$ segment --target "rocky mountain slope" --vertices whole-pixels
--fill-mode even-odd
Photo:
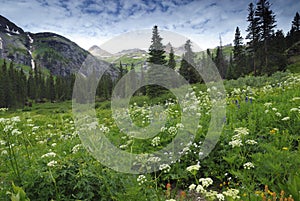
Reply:
[[[93,57],[89,52],[83,49],[69,39],[54,33],[37,33],[23,32],[25,31],[4,17],[0,15],[0,59],[5,59],[13,61],[17,64],[27,65],[34,69],[37,66],[48,69],[52,74],[65,76],[77,72],[88,56]],[[109,72],[113,77],[117,77],[117,73],[113,68]]]

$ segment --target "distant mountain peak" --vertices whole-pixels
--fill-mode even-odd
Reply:
[[[112,54],[107,51],[102,49],[98,46],[96,45],[94,45],[88,49],[88,53],[89,52],[93,55],[97,57],[110,57],[114,54]]]

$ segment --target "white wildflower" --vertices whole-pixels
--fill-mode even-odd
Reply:
[[[285,117],[280,120],[285,121],[291,120],[290,119],[290,117],[286,116],[288,117]]]
[[[219,193],[219,194],[216,195],[216,198],[220,201],[224,201],[225,199],[224,195]]]
[[[243,165],[244,169],[249,169],[247,170],[254,168],[254,167],[253,163],[249,162],[248,162]]]
[[[206,188],[211,185],[213,184],[213,180],[210,178],[201,178],[200,177],[199,182],[201,182],[203,187]]]
[[[160,137],[156,137],[152,139],[151,145],[154,147],[159,145],[160,143]]]
[[[146,176],[144,175],[139,175],[137,179],[138,184],[141,185],[147,181]]]
[[[186,170],[190,172],[197,171],[199,170],[201,166],[198,164],[194,165],[193,165],[186,168]]]
[[[53,160],[48,163],[47,164],[48,167],[54,167],[57,163],[58,162]]]
[[[56,153],[52,152],[48,152],[50,153],[47,153],[41,156],[41,158],[54,157],[56,156]]]
[[[232,140],[234,141],[230,141],[229,144],[230,146],[231,144],[232,148],[236,147],[240,147],[243,146],[242,141],[240,140]]]
[[[196,190],[197,193],[205,193],[206,191],[203,187],[202,185],[197,185]]]
[[[246,144],[253,145],[257,144],[258,143],[254,140],[246,140]]]
[[[171,167],[167,164],[163,164],[159,166],[159,170],[163,171],[164,173],[168,173],[170,171]]]
[[[190,192],[191,191],[195,189],[196,187],[196,185],[195,184],[191,184],[189,187]]]
[[[81,144],[79,144],[75,145],[72,149],[72,153],[77,153],[80,149],[82,146]]]

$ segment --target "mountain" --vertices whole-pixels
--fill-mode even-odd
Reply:
[[[92,54],[78,46],[77,44],[66,38],[58,34],[46,32],[44,33],[36,33],[24,32],[22,28],[19,27],[4,17],[0,15],[0,59],[10,60],[17,64],[31,66],[31,68],[35,68],[37,66],[48,69],[52,74],[66,76],[78,72],[78,71],[88,56],[93,58]],[[117,73],[112,70],[109,73],[115,77]]]
[[[107,51],[106,51],[95,45],[93,46],[92,47],[88,49],[88,53],[89,52],[93,55],[97,57],[104,58],[113,56],[113,54],[112,54]]]

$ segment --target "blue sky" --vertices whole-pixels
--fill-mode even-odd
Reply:
[[[0,0],[0,14],[6,17],[21,27],[26,31],[34,32],[41,32],[48,31],[57,33],[67,37],[82,47],[87,49],[93,45],[100,45],[113,38],[121,34],[137,30],[150,29],[156,24],[160,30],[165,30],[179,34],[189,38],[203,49],[216,47],[219,43],[219,35],[222,36],[223,44],[232,43],[236,26],[240,27],[243,37],[246,35],[245,30],[248,24],[246,20],[248,13],[247,9],[250,2],[256,3],[256,1],[246,0],[173,0],[166,1],[152,0],[86,0]],[[276,29],[281,29],[286,33],[291,28],[291,22],[297,11],[300,11],[300,0],[270,0],[271,8],[276,15],[277,25]]]

